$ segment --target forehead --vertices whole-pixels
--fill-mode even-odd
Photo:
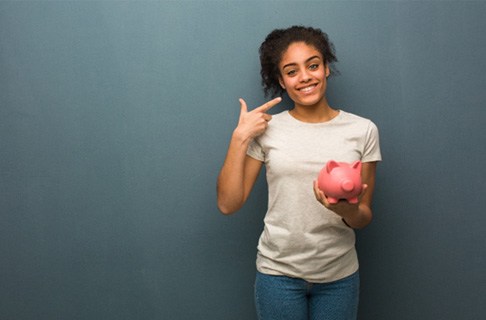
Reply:
[[[279,65],[281,67],[290,63],[295,63],[297,64],[306,62],[310,58],[316,56],[322,60],[322,54],[312,45],[307,44],[304,42],[294,42],[289,45],[287,49],[283,53]]]

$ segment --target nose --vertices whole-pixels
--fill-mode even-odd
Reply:
[[[300,77],[299,81],[302,83],[305,83],[311,80],[311,77],[307,70],[300,72]]]

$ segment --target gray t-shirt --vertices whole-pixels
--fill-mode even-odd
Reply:
[[[374,123],[369,120],[341,110],[337,116],[328,122],[318,123],[306,123],[293,118],[287,110],[273,116],[265,133],[253,140],[246,154],[265,163],[269,194],[268,209],[264,220],[265,226],[258,243],[257,268],[260,272],[275,275],[283,275],[304,279],[310,282],[323,283],[342,279],[358,270],[358,262],[355,246],[355,235],[353,230],[344,224],[339,216],[326,208],[316,200],[313,191],[313,181],[316,180],[319,172],[328,160],[351,162],[358,160],[365,162],[381,161],[378,130]]]

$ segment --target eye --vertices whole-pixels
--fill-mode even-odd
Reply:
[[[287,76],[294,76],[296,74],[296,70],[292,70],[294,69],[290,70],[289,70],[286,72]]]
[[[317,64],[311,64],[309,67],[310,70],[317,70],[319,68],[319,64],[315,63]]]

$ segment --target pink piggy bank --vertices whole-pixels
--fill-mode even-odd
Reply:
[[[337,162],[331,159],[321,170],[318,176],[318,187],[326,196],[330,204],[336,204],[341,199],[345,199],[350,203],[354,204],[358,203],[358,195],[362,192],[361,171],[361,161],[356,161],[351,164],[343,162]]]

